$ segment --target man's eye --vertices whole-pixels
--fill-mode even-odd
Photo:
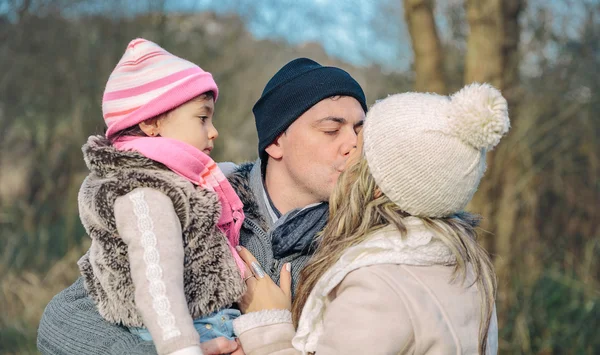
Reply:
[[[325,134],[330,135],[334,135],[338,133],[339,131],[337,130],[333,130],[335,131],[324,131]]]
[[[363,129],[364,125],[364,121],[363,121],[361,122],[360,122],[354,126],[354,129],[356,134],[360,133]]]

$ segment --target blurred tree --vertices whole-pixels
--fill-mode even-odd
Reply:
[[[502,147],[511,145],[510,138],[518,128],[518,111],[515,92],[518,86],[519,56],[518,45],[520,41],[519,16],[525,5],[525,0],[466,0],[465,7],[470,31],[468,36],[465,69],[465,84],[476,82],[488,82],[501,90],[508,101],[513,130],[497,150],[488,153],[488,169],[479,189],[469,207],[485,216],[483,227],[494,235],[493,239],[486,239],[485,245],[490,253],[502,256],[495,259],[495,263],[500,285],[506,285],[511,271],[510,263],[515,259],[506,257],[518,243],[517,233],[523,231],[518,226],[532,222],[525,219],[534,217],[531,213],[527,214],[514,203],[522,198],[515,189],[523,173],[520,164],[514,164],[514,150],[503,150]],[[496,152],[505,153],[504,157],[496,158]],[[535,264],[534,257],[530,261]],[[536,235],[529,235],[531,239]]]
[[[497,149],[488,154],[488,171],[468,208],[483,215],[484,245],[493,256],[499,280],[498,301],[501,335],[500,348],[502,352],[523,354],[548,353],[597,354],[600,350],[600,343],[590,333],[573,331],[573,327],[599,328],[600,270],[597,261],[600,257],[600,220],[597,208],[600,204],[599,165],[600,151],[599,147],[600,121],[593,118],[600,109],[600,77],[599,22],[600,4],[596,1],[555,1],[551,3],[533,0],[466,0],[444,5],[447,13],[434,15],[440,20],[449,21],[451,31],[442,43],[449,87],[456,88],[471,82],[489,82],[501,89],[508,101],[512,128]],[[410,30],[416,62],[420,60],[414,34]],[[415,62],[415,88],[423,79]]]
[[[446,82],[444,77],[443,54],[434,17],[434,0],[404,0],[404,12],[410,35],[414,54],[415,90],[422,92],[434,92],[440,94],[447,94]]]
[[[489,83],[502,90],[503,57],[502,48],[503,33],[502,32],[502,20],[503,16],[502,7],[502,0],[465,0],[466,12],[466,16],[468,21],[469,27],[465,65],[465,83],[470,83],[476,81]]]
[[[89,134],[102,134],[104,127],[100,105],[105,82],[130,39],[143,36],[213,72],[221,91],[215,123],[221,134],[213,157],[238,162],[256,159],[256,136],[251,109],[269,78],[288,60],[302,55],[346,69],[362,84],[370,103],[390,93],[413,90],[417,82],[433,73],[443,90],[425,87],[422,91],[452,92],[469,80],[498,80],[509,102],[513,129],[493,153],[485,180],[470,209],[484,214],[486,232],[482,236],[499,269],[501,280],[498,297],[501,354],[600,354],[600,340],[594,333],[600,326],[600,161],[600,119],[600,5],[597,0],[531,0],[481,1],[420,1],[376,0],[377,10],[369,2],[345,1],[340,13],[289,0],[277,1],[222,0],[222,4],[242,15],[202,12],[166,13],[170,0],[127,1],[123,0],[0,0],[0,215],[0,353],[35,353],[36,320],[50,297],[77,276],[76,261],[87,239],[78,219],[76,198],[79,185],[86,173],[80,149]],[[345,48],[351,41],[365,44],[359,56],[367,64],[358,67],[329,57],[319,42],[291,45],[283,39],[257,40],[248,30],[250,22],[267,34],[309,30],[332,42],[341,28],[345,39],[336,45],[355,57],[356,46]],[[415,54],[414,71],[399,73],[373,63],[380,59],[380,51],[408,41],[410,32],[415,48],[423,43],[414,39],[426,33],[425,49],[433,48],[435,55]],[[484,55],[474,62],[468,58],[478,31],[490,34],[494,47],[485,49],[502,56],[499,80]],[[502,5],[502,16],[492,16],[483,10]],[[389,46],[377,46],[373,39],[389,41]],[[346,28],[335,21],[338,17],[349,20]],[[399,64],[411,55],[397,52]],[[405,3],[411,3],[410,13],[401,14]],[[404,31],[405,22],[420,18]],[[425,71],[420,60],[430,61]],[[470,79],[475,67],[480,76]],[[490,32],[490,23],[501,28]]]
[[[408,88],[408,80],[401,74],[384,75],[376,65],[359,68],[329,58],[321,46],[291,46],[283,42],[255,39],[247,30],[242,18],[232,14],[218,15],[214,13],[166,14],[166,0],[150,0],[133,3],[121,0],[94,1],[90,0],[32,0],[26,3],[14,1],[0,9],[6,13],[0,15],[0,67],[11,69],[0,71],[0,132],[3,138],[0,142],[0,235],[0,272],[9,267],[43,269],[85,237],[77,216],[76,194],[85,170],[80,148],[90,134],[102,134],[104,129],[100,104],[105,81],[121,56],[128,41],[139,36],[155,41],[171,52],[194,62],[213,73],[221,90],[216,113],[216,124],[221,132],[213,158],[238,162],[257,159],[257,140],[251,108],[260,95],[265,84],[280,66],[297,56],[309,56],[322,63],[338,65],[350,71],[362,83],[371,100],[393,90]]]

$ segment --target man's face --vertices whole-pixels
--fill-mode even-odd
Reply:
[[[302,194],[310,195],[316,201],[327,201],[340,174],[344,170],[349,154],[355,147],[357,143],[357,134],[361,129],[365,116],[364,112],[359,102],[352,97],[342,96],[322,100],[299,117],[278,139],[276,143],[267,148],[267,152],[273,157],[272,150],[276,149],[275,158],[280,157],[287,173]]]

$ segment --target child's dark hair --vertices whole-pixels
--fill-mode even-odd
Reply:
[[[111,142],[114,142],[121,137],[126,136],[132,136],[143,137],[147,136],[142,130],[139,126],[139,123],[128,128],[122,130],[116,133],[110,138]],[[214,100],[214,95],[213,91],[208,91],[188,101],[196,100],[201,99],[201,100],[212,99]],[[148,119],[145,121],[158,119],[162,117],[166,116],[178,107],[176,107],[159,115]]]

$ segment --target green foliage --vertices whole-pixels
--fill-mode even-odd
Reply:
[[[131,39],[141,36],[158,42],[171,52],[194,62],[211,71],[219,84],[221,93],[217,106],[215,123],[221,133],[213,157],[218,161],[226,160],[240,162],[257,159],[257,141],[251,108],[271,75],[289,59],[308,54],[324,63],[344,66],[364,83],[367,76],[372,84],[367,92],[372,99],[390,91],[384,84],[408,88],[410,83],[399,74],[385,76],[376,68],[354,68],[346,64],[333,62],[322,52],[303,54],[302,50],[280,43],[254,40],[246,30],[240,19],[234,16],[218,17],[214,14],[178,15],[150,14],[132,18],[111,18],[105,14],[93,15],[71,19],[53,13],[41,15],[29,12],[17,22],[0,21],[0,27],[6,39],[0,46],[0,67],[12,69],[0,74],[0,135],[6,138],[1,143],[0,168],[7,172],[0,175],[3,186],[0,195],[0,260],[4,268],[42,270],[80,242],[85,235],[77,216],[77,191],[86,171],[80,148],[90,134],[103,134],[104,125],[100,103],[106,80]]]
[[[9,17],[0,17],[0,69],[0,90],[0,289],[0,353],[35,353],[36,324],[49,298],[70,283],[77,275],[76,261],[87,239],[77,213],[77,192],[86,172],[80,149],[89,134],[103,134],[101,99],[106,80],[129,40],[141,36],[158,42],[171,52],[197,63],[214,74],[221,90],[215,123],[220,132],[214,159],[239,162],[255,159],[257,141],[251,108],[271,75],[283,64],[296,56],[309,56],[324,64],[340,66],[351,72],[364,87],[370,103],[390,93],[411,90],[410,74],[384,73],[378,66],[356,67],[330,59],[318,45],[295,47],[279,42],[253,39],[238,16],[207,14],[179,15],[149,14],[132,18],[115,18],[105,13],[65,18],[59,11],[25,12]],[[509,202],[527,223],[515,227],[511,255],[494,255],[513,270],[507,283],[499,285],[500,354],[600,354],[600,339],[595,335],[600,327],[600,232],[598,207],[600,203],[600,151],[597,138],[600,134],[600,71],[600,25],[591,10],[580,34],[567,38],[550,32],[539,16],[533,16],[534,36],[522,55],[537,58],[539,73],[524,73],[519,87],[518,104],[511,103],[512,132],[499,147],[494,163],[504,169],[517,168],[522,174],[517,186],[503,186],[499,180],[497,189],[512,188],[519,194]],[[449,87],[460,88],[464,68],[460,13],[452,16],[456,42],[445,43]],[[558,54],[554,59],[543,57],[550,43]]]
[[[569,274],[555,267],[546,271],[531,285],[525,285],[518,277],[513,280],[512,288],[517,294],[517,303],[507,309],[499,308],[499,312],[504,312],[509,316],[506,326],[500,329],[500,338],[504,339],[503,352],[513,354],[600,354],[600,339],[597,335],[600,324],[600,293],[583,282],[579,276],[573,273]]]
[[[14,354],[18,354],[22,355],[29,354],[37,354],[36,343],[36,328],[32,328],[25,325],[20,325],[14,324],[7,327],[0,328],[0,352],[7,355]]]

